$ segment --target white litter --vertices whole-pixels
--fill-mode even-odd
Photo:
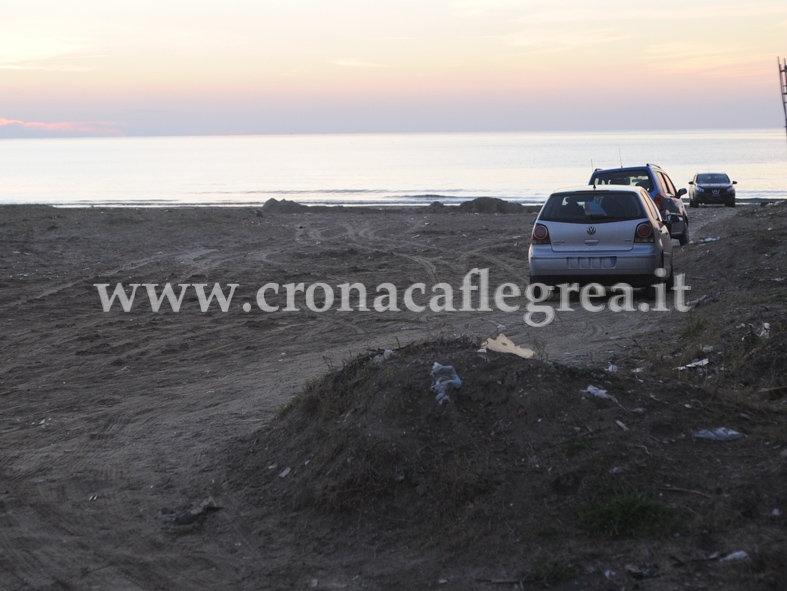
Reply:
[[[615,397],[607,393],[607,391],[601,388],[592,385],[588,385],[587,389],[580,391],[583,392],[590,393],[595,397],[610,400],[612,401],[625,411],[639,414],[644,412],[644,409],[636,409],[632,410],[628,409],[621,404]]]
[[[607,371],[611,373],[618,372],[618,368],[616,365],[612,364],[611,363],[607,369]]]
[[[527,359],[532,358],[535,354],[533,350],[518,346],[502,333],[494,339],[486,339],[481,345],[482,348],[493,351],[514,354]]]
[[[707,243],[717,241],[719,240],[719,237],[710,237],[700,240],[701,243]]]
[[[386,360],[393,356],[395,353],[394,351],[389,349],[385,349],[383,353],[377,355],[371,360],[375,363],[381,363]]]
[[[586,390],[583,391],[591,394],[596,397],[613,400],[617,402],[615,398],[607,393],[607,391],[601,388],[591,385],[589,385]]]
[[[462,382],[453,366],[444,366],[436,362],[432,366],[431,375],[433,379],[431,390],[436,393],[436,400],[441,405],[445,402],[450,401],[447,391],[449,388],[454,389],[461,387]]]
[[[699,360],[695,360],[687,365],[674,368],[680,371],[684,370],[693,368],[702,367],[708,365],[709,361],[707,358]]]
[[[288,467],[284,469],[279,475],[280,478],[284,478],[291,472],[291,468],[289,467]]]
[[[719,559],[720,562],[724,562],[738,560],[743,560],[748,558],[748,554],[744,551],[740,550],[729,554]]]
[[[694,434],[694,438],[716,441],[733,441],[744,437],[743,434],[725,427],[720,427],[712,430],[700,430]]]

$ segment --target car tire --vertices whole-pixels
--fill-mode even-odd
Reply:
[[[656,284],[648,286],[644,288],[644,298],[650,301],[655,301],[657,296],[656,293]],[[668,295],[672,288],[669,283],[665,283],[666,287],[667,295]],[[670,281],[672,280],[672,277],[669,277]]]
[[[695,200],[697,199],[690,199],[689,202],[689,207],[692,208],[697,208],[699,207],[699,203]]]
[[[685,228],[683,233],[678,237],[679,243],[681,246],[685,246],[689,241],[690,240],[689,235],[689,231],[688,220],[685,220]]]
[[[674,266],[670,269],[670,273],[669,277],[661,279],[661,283],[665,284],[667,292],[671,291],[674,287]],[[644,292],[645,298],[651,300],[655,300],[656,296],[656,284],[651,284],[644,287]],[[662,260],[661,265],[663,269],[664,266],[664,259],[662,255]]]
[[[734,196],[732,199],[725,202],[725,207],[735,207],[736,205]]]

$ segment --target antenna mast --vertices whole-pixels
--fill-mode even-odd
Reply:
[[[779,68],[780,88],[782,99],[785,118],[785,128],[787,131],[787,58],[784,59],[784,64],[783,66],[781,58],[777,57],[777,63]]]

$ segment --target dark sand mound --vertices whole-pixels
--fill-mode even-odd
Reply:
[[[309,210],[308,206],[292,201],[286,199],[278,200],[274,198],[271,198],[265,202],[262,207],[262,211],[266,213],[297,213]]]
[[[539,211],[539,206],[526,206],[497,198],[487,197],[479,197],[462,203],[458,206],[447,206],[438,201],[434,201],[423,208],[429,213],[447,213],[457,211],[465,213],[499,214],[516,214]],[[269,198],[262,207],[262,212],[273,214],[290,214],[311,211],[331,212],[336,213],[348,209],[342,206],[308,206],[286,199],[278,200],[274,198]],[[356,213],[374,210],[376,208],[365,207],[354,207],[350,208]]]
[[[525,581],[603,583],[603,569],[623,570],[623,562],[656,568],[666,587],[685,576],[687,566],[703,571],[706,579],[759,581],[764,589],[783,569],[784,545],[758,545],[758,540],[784,535],[783,526],[768,514],[777,506],[787,506],[785,458],[770,446],[777,424],[787,444],[785,410],[725,401],[691,384],[581,369],[494,353],[479,353],[477,343],[461,340],[409,346],[380,362],[369,354],[309,385],[269,426],[235,447],[230,464],[236,486],[245,488],[250,504],[280,514],[289,528],[335,548],[353,541],[358,561],[366,554],[357,548],[373,547],[401,562],[397,572],[407,580],[407,561],[431,557],[460,576],[491,580],[503,576]],[[443,406],[436,402],[430,372],[433,362],[454,366],[464,383]],[[747,435],[733,442],[710,442],[694,438],[696,431],[724,426]],[[743,570],[705,558],[744,549],[751,555]],[[591,384],[605,389],[615,400],[583,392]],[[757,495],[750,489],[753,478],[759,481]],[[647,560],[641,554],[643,545],[649,547]]]
[[[458,210],[465,213],[486,213],[517,214],[527,212],[528,208],[520,204],[506,201],[498,198],[486,197],[481,197],[461,203]]]

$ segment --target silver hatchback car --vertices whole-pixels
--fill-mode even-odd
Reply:
[[[664,221],[644,188],[629,186],[584,187],[558,190],[550,196],[542,208],[534,224],[529,252],[530,282],[553,285],[569,282],[612,284],[623,282],[635,287],[644,287],[664,281],[671,290],[673,281],[673,249],[669,225]]]

